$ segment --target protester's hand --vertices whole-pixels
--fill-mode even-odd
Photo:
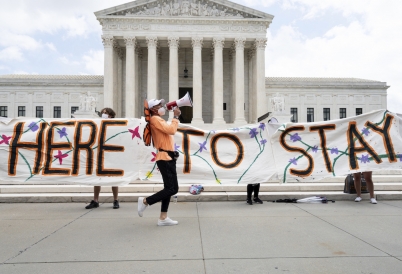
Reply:
[[[175,116],[179,117],[181,114],[181,112],[179,108],[178,107],[173,110],[174,114],[174,116]]]

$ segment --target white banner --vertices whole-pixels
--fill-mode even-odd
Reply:
[[[323,122],[276,125],[260,123],[224,130],[203,130],[182,124],[174,137],[175,148],[180,154],[177,165],[179,183],[220,184],[243,184],[265,182],[277,175],[283,183],[290,179],[309,181],[361,171],[369,171],[377,169],[400,169],[402,157],[401,119],[396,115],[383,110],[350,118]],[[136,180],[152,180],[162,182],[162,178],[155,161],[156,148],[144,146],[142,138],[145,121],[138,119],[61,119],[28,118],[22,119],[0,120],[0,181],[40,183],[46,184],[63,183],[90,185],[124,185]]]
[[[288,123],[280,127],[271,137],[272,144],[278,175],[281,181],[285,182],[291,178],[300,181],[313,181],[328,177],[352,173],[382,169],[402,169],[402,153],[401,118],[397,115],[384,110],[380,110],[354,117],[323,122],[307,123]]]

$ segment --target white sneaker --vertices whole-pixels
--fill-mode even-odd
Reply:
[[[362,200],[362,198],[360,197],[356,197],[354,201],[357,202],[363,201]]]
[[[162,220],[158,219],[158,226],[168,226],[177,225],[178,223],[178,221],[173,220],[168,217],[165,218],[167,219]]]
[[[144,197],[139,197],[138,200],[138,214],[141,218],[143,215],[143,213],[145,209],[146,209],[148,205],[145,205],[143,201],[144,199]]]
[[[371,198],[370,201],[372,204],[377,204],[377,202],[375,198]]]

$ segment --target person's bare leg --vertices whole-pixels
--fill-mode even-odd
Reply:
[[[363,172],[363,175],[367,185],[368,190],[370,194],[370,198],[374,198],[374,185],[372,179],[372,172]]]
[[[98,199],[99,201],[99,196],[101,189],[101,187],[99,186],[94,186],[94,200],[95,202],[99,202]]]
[[[361,173],[355,173],[353,174],[354,178],[354,184],[356,191],[357,197],[361,197]]]
[[[118,200],[118,187],[112,187],[112,189],[114,200]]]
[[[146,198],[144,198],[143,201],[144,204],[147,205],[148,205],[147,200],[146,202]]]
[[[167,216],[167,212],[161,212],[160,215],[160,220],[165,220]]]

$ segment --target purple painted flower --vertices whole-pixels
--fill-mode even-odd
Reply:
[[[60,136],[60,138],[62,138],[68,135],[66,131],[66,127],[64,127],[60,130],[58,130],[58,132]]]
[[[216,130],[211,130],[211,131],[214,135],[216,132]]]
[[[264,139],[259,142],[263,145],[267,143],[267,141],[268,140]]]
[[[297,141],[301,141],[301,137],[297,134],[299,133],[295,133],[295,134],[290,136],[291,141],[296,142]]]
[[[294,158],[289,160],[289,163],[291,163],[295,165],[297,165],[297,160],[294,156]]]
[[[257,130],[257,128],[254,128],[250,130],[249,135],[250,133],[250,138],[255,138],[258,133]]]
[[[361,159],[361,163],[370,163],[369,157],[368,153],[367,155],[362,155]]]
[[[338,148],[332,148],[331,150],[331,154],[336,154],[337,155],[339,153]]]
[[[236,132],[240,131],[240,129],[238,128],[233,128],[232,130]]]
[[[28,125],[29,129],[33,132],[37,131],[39,129],[38,125],[34,122],[33,122]]]
[[[174,146],[175,151],[176,151],[181,147],[175,143]]]
[[[363,128],[362,130],[362,134],[366,136],[368,136],[370,132],[368,129],[369,128]]]
[[[398,157],[401,163],[402,161],[402,154],[397,154],[397,159]]]
[[[266,126],[265,123],[260,123],[260,124],[259,128],[263,130],[264,130]]]
[[[312,146],[312,151],[315,153],[317,153],[318,149],[318,147],[316,144],[313,148]]]
[[[203,150],[207,150],[206,145],[206,141],[202,142],[204,143],[199,143],[200,147],[199,151],[200,149],[200,154]]]

